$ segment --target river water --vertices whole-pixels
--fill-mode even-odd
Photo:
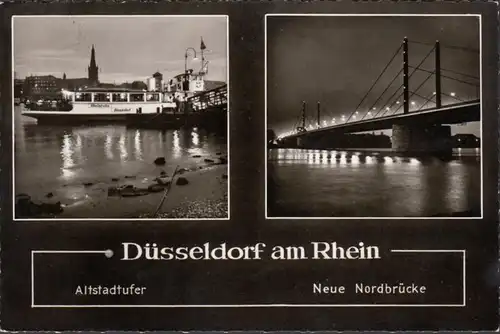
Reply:
[[[480,216],[481,200],[481,192],[480,149],[456,149],[452,160],[446,161],[435,158],[421,158],[401,157],[382,150],[337,151],[333,150],[273,149],[268,151],[268,216],[273,217],[419,217],[460,215],[465,216]]]
[[[47,193],[59,190],[59,194],[67,192],[70,197],[64,200],[79,200],[78,196],[85,193],[78,190],[84,182],[105,182],[115,178],[134,177],[144,175],[157,175],[164,170],[171,175],[176,166],[187,168],[200,162],[200,158],[194,158],[193,154],[208,157],[226,153],[227,141],[224,135],[217,134],[194,128],[173,130],[135,129],[120,125],[90,126],[55,126],[37,125],[34,119],[21,115],[20,108],[15,109],[15,194],[24,193],[36,199],[44,199]],[[166,166],[156,166],[153,162],[158,157],[166,157]]]

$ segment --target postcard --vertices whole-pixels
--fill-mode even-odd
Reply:
[[[0,241],[1,274],[0,325],[4,331],[381,331],[498,330],[498,257],[498,3],[448,3],[218,2],[0,4],[3,44],[1,78],[2,215]]]

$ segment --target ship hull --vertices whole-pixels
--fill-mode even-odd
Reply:
[[[65,112],[41,111],[35,111],[23,112],[22,115],[36,119],[38,124],[53,125],[71,125],[94,124],[124,124],[131,127],[152,128],[162,128],[177,127],[187,125],[213,128],[226,127],[227,121],[227,113],[219,109],[217,111],[211,110],[206,112],[196,113],[145,113],[141,114],[135,113],[104,113],[98,114]]]
[[[88,113],[84,114],[80,114],[69,112],[63,112],[41,111],[39,112],[23,112],[22,115],[28,117],[36,119],[38,124],[74,124],[103,123],[126,123],[127,119],[127,114],[90,114]]]

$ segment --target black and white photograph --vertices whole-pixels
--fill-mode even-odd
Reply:
[[[137,15],[67,16],[12,16],[13,97],[13,196],[15,220],[48,219],[52,220],[123,219],[147,220],[152,219],[229,219],[228,82],[228,17],[224,15]]]
[[[266,49],[265,53],[266,97],[266,218],[304,219],[309,218],[388,218],[448,218],[469,219],[482,217],[482,171],[481,36],[481,19],[480,15],[406,14],[266,14]]]

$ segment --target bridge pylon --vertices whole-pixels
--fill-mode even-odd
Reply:
[[[320,103],[318,100],[317,105],[317,126],[319,127],[321,126],[320,111]]]
[[[403,113],[406,113],[405,114],[409,112],[409,107],[410,103],[409,98],[409,74],[408,53],[408,40],[406,36],[403,41]]]
[[[440,54],[440,45],[439,41],[436,41],[435,46],[435,87],[436,97],[435,95],[436,101],[436,108],[441,108],[442,105],[441,100],[441,75]]]
[[[302,101],[301,122],[299,126],[297,126],[296,131],[299,132],[305,132],[306,130],[305,124],[306,114],[306,102],[304,101]]]

